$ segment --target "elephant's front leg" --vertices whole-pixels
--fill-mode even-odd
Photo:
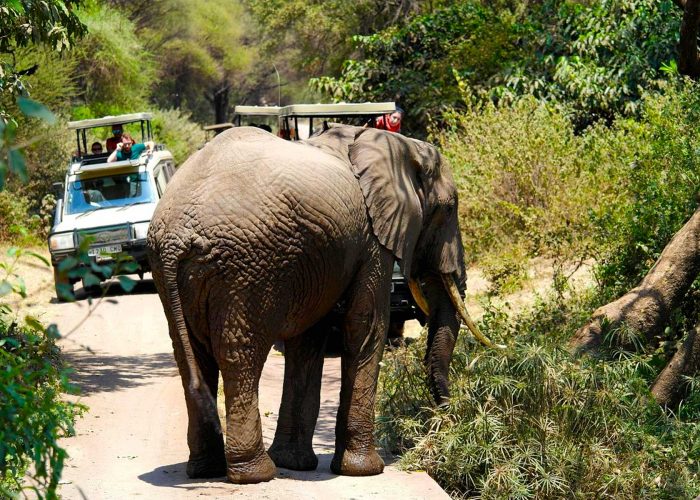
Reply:
[[[315,470],[319,461],[313,451],[312,442],[320,405],[320,394],[325,346],[330,325],[323,320],[301,335],[285,341],[285,360],[284,387],[274,441],[268,452],[277,466],[295,470]]]
[[[258,385],[263,366],[272,344],[263,337],[240,332],[227,336],[225,360],[220,360],[224,388],[227,419],[225,451],[227,466],[227,477],[231,482],[241,484],[268,481],[276,476],[276,466],[265,451],[263,443],[258,401]]]
[[[336,429],[336,449],[331,465],[332,471],[338,474],[360,476],[379,474],[383,471],[384,463],[374,447],[374,405],[378,376],[388,325],[390,293],[390,277],[394,258],[387,253],[377,265],[361,273],[349,296],[349,307],[345,324],[345,342],[342,360],[342,382]]]

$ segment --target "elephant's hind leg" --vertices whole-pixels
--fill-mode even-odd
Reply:
[[[261,423],[258,405],[258,385],[263,366],[271,346],[262,336],[244,335],[240,331],[238,334],[225,336],[225,359],[220,361],[224,386],[227,422],[225,451],[227,464],[227,476],[230,481],[237,484],[256,483],[272,480],[276,475],[276,466],[265,451],[262,439]]]
[[[277,466],[295,470],[315,470],[319,461],[313,451],[312,440],[320,406],[320,394],[325,346],[329,328],[324,319],[301,335],[285,341],[285,365],[283,393],[274,441],[268,452]]]
[[[211,423],[198,402],[194,400],[188,389],[190,382],[190,374],[180,341],[173,342],[175,349],[175,356],[185,390],[185,396],[188,415],[188,422],[187,439],[190,452],[186,470],[188,477],[193,478],[205,478],[220,477],[226,475],[226,461],[224,453],[224,444],[220,426],[217,421]],[[216,402],[218,381],[218,366],[211,354],[206,353],[204,348],[190,336],[194,353],[205,383],[213,398]]]
[[[362,270],[348,298],[349,302],[345,324],[340,403],[337,416],[335,453],[331,465],[331,470],[337,474],[356,476],[366,476],[382,473],[385,464],[374,447],[374,404],[379,368],[388,326],[390,291],[390,278],[394,257],[383,251],[379,262]]]

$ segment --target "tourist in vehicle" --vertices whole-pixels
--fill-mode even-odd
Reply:
[[[374,121],[374,128],[381,129],[397,133],[401,133],[401,125],[404,113],[402,109],[397,106],[396,110],[393,113],[384,115],[377,117]]]
[[[110,155],[107,161],[110,162],[138,159],[144,151],[151,153],[154,148],[154,142],[150,141],[146,141],[145,143],[135,143],[130,134],[124,132],[121,142],[117,144],[116,148]]]
[[[119,124],[115,124],[112,128],[113,137],[108,138],[106,142],[106,146],[107,152],[111,152],[115,150],[122,139],[123,129],[123,125]]]
[[[103,152],[103,148],[101,143],[96,141],[91,146],[91,153],[94,154],[102,154]]]

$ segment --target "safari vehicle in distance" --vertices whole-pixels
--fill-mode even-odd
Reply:
[[[226,122],[225,123],[221,123],[204,126],[203,129],[205,133],[205,142],[209,142],[211,140],[217,135],[224,131],[234,127],[234,123]]]
[[[308,138],[319,129],[327,126],[327,122],[341,123],[359,126],[372,126],[376,118],[396,111],[396,106],[394,102],[384,102],[380,103],[303,104],[290,105],[279,109],[279,136],[294,141]],[[398,263],[395,263],[392,277],[390,303],[390,323],[388,336],[390,340],[402,337],[405,320],[417,319],[423,324],[426,318],[414,300],[406,279],[401,272]]]
[[[276,134],[279,128],[279,115],[281,108],[278,106],[263,106],[239,105],[234,108],[234,117],[233,121],[235,126],[254,126],[262,128]]]
[[[140,124],[141,142],[152,140],[151,113],[137,113],[69,122],[68,129],[76,131],[77,151],[71,159],[64,183],[60,186],[53,224],[48,240],[58,300],[63,298],[58,288],[72,287],[80,278],[70,278],[57,270],[63,260],[77,256],[81,244],[87,241],[91,263],[102,265],[113,262],[117,254],[130,256],[139,266],[138,273],[141,277],[150,270],[146,254],[146,235],[155,208],[175,170],[175,164],[172,154],[161,145],[156,145],[150,153],[145,152],[137,159],[107,163],[109,152],[93,154],[87,147],[95,137],[92,129],[122,125]],[[106,279],[110,277],[103,274],[99,278]],[[83,281],[83,286],[89,290],[88,284]],[[132,125],[130,130],[139,128]]]

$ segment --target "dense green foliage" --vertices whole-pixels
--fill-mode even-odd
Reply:
[[[379,393],[380,437],[391,449],[403,453],[402,463],[407,467],[425,469],[453,494],[490,498],[597,497],[622,498],[692,498],[700,492],[700,402],[697,379],[688,381],[692,390],[675,416],[658,408],[648,388],[697,319],[699,295],[691,289],[659,341],[633,353],[612,349],[609,361],[570,358],[565,343],[594,310],[638,282],[697,206],[696,194],[700,188],[699,137],[695,127],[700,109],[697,83],[681,81],[643,99],[638,119],[621,119],[610,126],[596,126],[576,136],[573,124],[557,111],[527,99],[510,105],[476,107],[465,113],[446,116],[451,129],[433,132],[458,177],[463,235],[469,255],[496,271],[516,273],[528,256],[547,255],[563,260],[596,258],[598,285],[584,292],[570,293],[561,277],[555,281],[555,294],[518,314],[487,303],[481,327],[493,340],[509,345],[504,353],[482,349],[466,334],[460,338],[452,367],[453,396],[447,409],[433,409],[425,382],[422,362],[422,342],[387,356]]]
[[[0,4],[0,96],[4,93],[22,94],[24,90],[23,75],[31,73],[36,68],[17,66],[12,54],[18,49],[29,46],[48,45],[53,51],[60,52],[70,47],[74,40],[85,33],[85,26],[80,20],[73,9],[81,0],[53,0],[47,1],[25,0],[14,0]],[[0,108],[0,119],[8,119],[4,109]]]
[[[435,409],[426,387],[422,362],[424,337],[407,349],[385,356],[379,394],[379,438],[389,449],[403,453],[401,463],[407,467],[427,470],[450,494],[496,498],[693,498],[700,490],[700,399],[695,393],[677,417],[662,410],[654,401],[647,386],[656,373],[651,355],[618,352],[616,362],[610,364],[591,359],[573,360],[562,347],[573,329],[585,319],[594,304],[589,297],[579,301],[552,301],[540,303],[529,312],[511,317],[491,306],[482,319],[482,327],[496,341],[508,344],[506,351],[491,351],[476,344],[466,332],[460,337],[451,366],[452,398],[448,407]]]
[[[56,491],[66,455],[65,451],[58,445],[58,439],[72,433],[73,422],[81,410],[80,406],[64,401],[64,393],[72,391],[67,379],[67,372],[56,344],[58,334],[55,325],[46,328],[35,319],[27,317],[23,323],[18,323],[8,305],[0,301],[0,364],[3,368],[0,372],[0,427],[0,496],[8,497],[26,488],[32,489],[39,497],[56,498]],[[36,255],[12,247],[0,264],[0,299],[13,292],[25,296],[27,292],[21,279],[15,275],[15,265],[21,259]]]
[[[396,100],[404,104],[409,116],[408,126],[413,133],[421,133],[430,119],[439,121],[446,108],[464,106],[464,95],[459,88],[470,87],[473,99],[502,101],[530,95],[561,108],[580,129],[600,119],[612,120],[617,113],[630,114],[636,113],[642,93],[656,87],[663,67],[672,72],[681,14],[671,1],[642,0],[579,2],[568,0],[550,0],[533,4],[518,2],[483,2],[476,0],[461,0],[441,9],[413,18],[402,28],[391,27],[372,35],[355,37],[361,57],[346,60],[340,77],[325,77],[313,81],[316,88],[338,100]]]

